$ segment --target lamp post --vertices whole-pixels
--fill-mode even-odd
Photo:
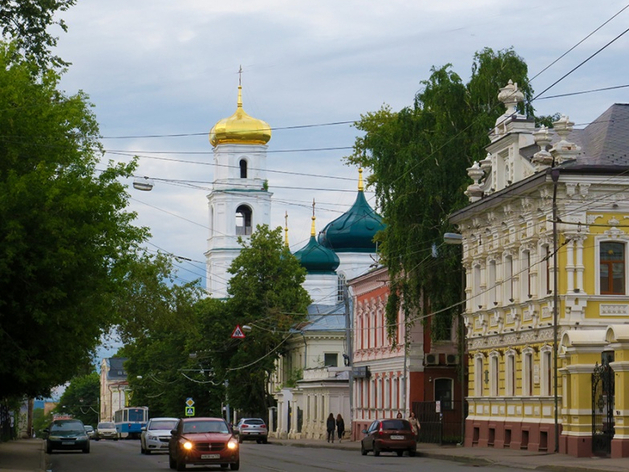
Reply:
[[[463,314],[465,311],[465,272],[462,264],[461,267],[461,301],[463,304],[458,321],[459,332],[458,336],[459,338],[458,347],[459,351],[460,383],[461,411],[461,444],[464,444],[465,434],[465,367],[466,363],[465,354],[465,329],[463,321]],[[444,243],[451,245],[457,245],[461,246],[461,255],[463,256],[462,242],[463,243],[462,235],[457,233],[444,233]]]
[[[555,444],[554,451],[556,454],[559,450],[559,434],[558,411],[558,305],[559,301],[558,290],[558,255],[557,212],[557,190],[560,171],[554,167],[551,170],[551,176],[553,183],[552,216],[553,246],[553,270],[554,274],[553,281],[553,342],[554,360],[553,364],[554,378],[554,428]]]

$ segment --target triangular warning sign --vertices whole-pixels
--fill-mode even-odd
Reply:
[[[241,338],[239,339],[245,338],[245,336],[240,326],[238,325],[237,325],[231,336],[233,338]]]

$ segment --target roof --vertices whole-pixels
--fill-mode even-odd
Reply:
[[[344,303],[340,303],[336,305],[325,305],[311,304],[308,308],[308,315],[306,320],[294,326],[292,331],[297,332],[341,331],[346,329],[345,308]]]
[[[341,262],[335,252],[318,243],[314,236],[311,236],[309,242],[301,249],[295,252],[294,255],[309,274],[333,274]]]
[[[577,158],[578,164],[613,166],[629,166],[629,141],[627,137],[629,133],[629,104],[614,104],[583,130],[577,130],[577,143],[581,145],[583,155]]]
[[[337,252],[348,252],[371,253],[376,252],[376,244],[373,239],[377,233],[385,228],[382,217],[375,212],[368,203],[362,190],[359,190],[355,201],[351,208],[345,213],[330,223],[323,229],[319,235],[319,242],[324,246]]]

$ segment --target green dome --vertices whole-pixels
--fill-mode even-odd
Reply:
[[[319,244],[314,236],[312,236],[306,246],[294,253],[294,255],[300,262],[303,267],[311,274],[325,274],[334,273],[341,262],[335,252]]]
[[[369,253],[376,252],[376,244],[373,240],[377,232],[385,228],[382,217],[375,212],[367,202],[362,190],[359,190],[356,200],[350,210],[327,225],[319,235],[319,243],[324,246],[337,252],[356,252]]]

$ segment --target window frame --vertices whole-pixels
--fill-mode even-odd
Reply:
[[[605,296],[626,296],[627,292],[627,246],[628,240],[616,238],[601,238],[596,245],[596,271],[597,269],[596,286],[597,294]],[[603,262],[601,259],[601,252],[605,244],[617,244],[622,245],[623,253],[623,257],[622,261],[623,267],[623,288],[622,292],[613,292],[613,277],[608,277],[608,290],[611,286],[612,291],[604,290],[602,288],[602,278],[601,278]],[[605,265],[612,269],[615,262],[613,261],[606,261]],[[613,269],[611,273],[613,276]]]

